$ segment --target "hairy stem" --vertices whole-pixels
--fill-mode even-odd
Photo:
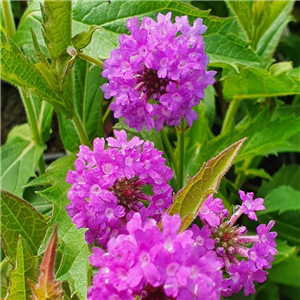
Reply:
[[[77,53],[77,56],[85,60],[95,64],[96,65],[101,68],[103,68],[103,63],[100,61],[96,59],[81,52]]]
[[[12,40],[14,36],[16,32],[16,30],[15,25],[11,8],[10,1],[8,0],[3,0],[2,3],[4,20],[6,31],[8,36],[9,36]]]
[[[166,154],[170,161],[175,172],[177,179],[179,175],[178,173],[177,160],[174,155],[173,150],[173,149],[167,136],[167,135],[164,130],[161,130],[161,134],[163,142],[164,147],[166,152]]]

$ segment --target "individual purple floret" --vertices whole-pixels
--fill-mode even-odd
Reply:
[[[211,250],[213,243],[209,237],[209,229],[201,230],[187,230],[178,234],[181,220],[177,214],[172,217],[165,213],[162,219],[162,232],[158,227],[153,219],[147,219],[144,223],[139,213],[135,213],[133,217],[127,224],[127,233],[111,238],[107,246],[107,253],[98,248],[93,248],[93,255],[89,258],[92,265],[100,269],[93,279],[93,284],[88,291],[88,300],[105,299],[138,299],[146,300],[155,299],[164,300],[182,299],[220,300],[223,261]],[[199,240],[204,241],[199,245]],[[200,232],[201,237],[197,238]]]
[[[162,129],[164,123],[171,126],[178,126],[181,122],[183,116],[190,127],[193,121],[197,119],[197,114],[192,108],[197,105],[204,96],[204,89],[209,85],[214,83],[215,71],[206,71],[209,61],[208,57],[205,53],[202,35],[206,30],[200,18],[195,20],[193,26],[190,26],[187,16],[175,17],[175,23],[171,23],[171,12],[165,15],[158,13],[157,22],[147,17],[143,18],[140,25],[137,17],[128,19],[127,26],[132,35],[121,34],[119,38],[119,47],[111,52],[111,57],[104,62],[102,75],[110,81],[101,87],[105,94],[105,98],[115,97],[110,106],[116,118],[123,117],[126,124],[141,131],[144,124],[147,130],[155,127],[158,131]]]
[[[261,283],[265,281],[267,273],[264,269],[269,269],[274,258],[273,256],[277,253],[275,239],[277,232],[270,232],[275,223],[274,221],[270,221],[268,225],[260,224],[257,228],[257,235],[251,236],[246,235],[247,231],[246,227],[235,225],[236,221],[244,212],[250,219],[257,220],[255,211],[264,209],[263,203],[264,199],[260,198],[253,200],[254,193],[246,193],[239,191],[240,197],[243,202],[241,206],[235,206],[233,215],[228,219],[229,212],[224,207],[220,198],[214,200],[212,195],[209,196],[199,212],[199,216],[205,226],[211,230],[211,237],[215,242],[215,250],[219,256],[223,259],[226,272],[230,276],[224,278],[222,285],[222,290],[221,294],[226,297],[239,292],[243,287],[245,296],[255,293],[254,281]],[[237,256],[245,258],[240,261]]]
[[[70,170],[67,175],[67,182],[72,184],[67,197],[72,201],[67,207],[67,211],[77,228],[88,228],[85,234],[86,241],[90,244],[96,239],[99,244],[105,247],[109,238],[125,231],[126,224],[135,212],[139,212],[144,218],[151,217],[159,221],[162,214],[172,203],[172,189],[167,183],[173,176],[173,171],[165,165],[165,160],[162,156],[162,152],[155,149],[153,143],[135,137],[128,141],[126,132],[122,130],[114,132],[116,139],[107,137],[108,148],[104,149],[105,143],[104,139],[95,138],[92,151],[86,146],[82,145],[75,161],[75,171]],[[144,191],[145,186],[153,190],[149,195]]]

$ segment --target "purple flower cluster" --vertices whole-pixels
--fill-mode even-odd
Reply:
[[[239,292],[243,287],[245,296],[255,293],[255,289],[254,282],[263,283],[266,279],[267,272],[263,269],[269,269],[274,258],[273,256],[277,253],[275,239],[278,233],[270,231],[274,225],[274,221],[270,221],[268,225],[262,224],[257,227],[257,235],[253,236],[246,236],[247,231],[246,227],[233,225],[242,214],[246,214],[251,219],[256,221],[257,217],[255,211],[264,209],[263,203],[264,199],[260,198],[253,200],[254,193],[246,193],[239,191],[240,197],[242,201],[242,206],[235,206],[233,215],[228,220],[229,212],[225,209],[221,199],[213,199],[213,195],[210,195],[200,210],[199,216],[202,221],[211,231],[211,236],[215,242],[215,252],[223,259],[226,272],[230,276],[223,280],[221,294],[226,297]],[[240,262],[237,258],[236,255],[243,258]],[[245,246],[252,244],[251,249]]]
[[[90,258],[91,265],[100,269],[93,279],[93,284],[88,290],[88,300],[107,299],[134,299],[138,296],[143,300],[158,299],[156,300],[189,299],[216,300],[220,298],[223,262],[212,249],[214,248],[214,242],[210,237],[210,229],[204,227],[200,230],[197,226],[178,234],[181,220],[177,214],[172,217],[165,213],[162,220],[162,232],[158,227],[155,220],[149,219],[144,223],[137,212],[127,224],[127,233],[110,239],[107,246],[107,252],[97,247],[93,248],[93,254]]]
[[[99,244],[105,246],[109,238],[125,231],[126,225],[135,212],[139,212],[144,219],[150,217],[160,221],[163,211],[170,206],[173,200],[172,189],[167,183],[173,176],[173,171],[165,165],[165,160],[162,156],[162,152],[155,149],[153,143],[135,137],[128,141],[126,131],[114,131],[116,138],[107,138],[108,148],[104,150],[105,144],[104,139],[95,139],[93,143],[93,151],[86,146],[81,145],[75,165],[75,171],[69,170],[66,181],[72,184],[67,197],[72,201],[67,207],[67,211],[77,228],[88,228],[85,234],[86,241],[90,244],[96,239]],[[153,190],[148,194],[143,190],[147,187]]]
[[[132,35],[121,34],[119,38],[119,47],[111,52],[111,58],[104,61],[104,70],[102,75],[110,81],[102,86],[106,98],[115,97],[110,106],[116,118],[123,117],[126,124],[141,131],[144,124],[147,130],[155,127],[157,131],[162,129],[164,123],[171,126],[178,126],[181,122],[181,118],[185,118],[190,127],[197,118],[197,113],[191,109],[204,97],[204,89],[209,85],[214,83],[215,71],[206,71],[209,61],[208,57],[205,53],[202,35],[206,30],[200,18],[195,20],[193,26],[190,26],[187,16],[175,17],[175,23],[171,23],[171,12],[165,15],[158,14],[156,23],[153,19],[147,17],[143,18],[140,27],[137,17],[128,20],[127,25]]]

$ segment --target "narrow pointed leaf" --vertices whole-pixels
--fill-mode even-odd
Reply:
[[[32,292],[32,300],[57,300],[62,299],[62,294],[63,292],[61,288],[63,282],[55,281],[54,270],[55,260],[57,244],[57,224],[53,231],[45,251],[43,260],[40,267],[40,274],[38,284],[36,284],[32,281],[30,281],[30,284]]]
[[[71,45],[72,25],[72,1],[45,1],[42,12],[44,28],[44,34],[48,43],[48,48],[51,56],[53,60],[57,60],[61,54],[61,53],[65,52],[66,54],[67,47]]]
[[[15,269],[11,272],[11,276],[10,283],[8,290],[8,296],[5,300],[32,300],[30,297],[31,293],[29,284],[28,280],[36,280],[37,257],[33,257],[32,254],[25,241],[20,235],[19,237],[16,252],[17,252],[16,261],[15,265],[16,265]]]
[[[81,299],[86,299],[86,293],[87,289],[90,284],[89,280],[90,276],[90,265],[88,261],[88,257],[90,253],[87,244],[84,239],[84,230],[80,229],[78,230],[67,213],[66,207],[70,202],[67,197],[67,193],[71,185],[66,182],[66,175],[69,169],[73,168],[75,158],[75,154],[59,159],[50,165],[46,173],[32,181],[27,186],[34,186],[38,185],[49,186],[38,194],[53,204],[53,215],[49,223],[49,228],[45,240],[47,240],[56,223],[59,224],[58,231],[58,237],[61,243],[60,250],[63,254],[63,258],[56,275],[56,279],[62,281],[68,281],[72,294],[76,294]],[[39,250],[42,252],[46,246],[45,241]]]
[[[198,215],[199,211],[207,197],[212,193],[216,193],[220,183],[221,178],[226,174],[232,164],[235,157],[246,139],[246,137],[227,148],[218,155],[203,165],[199,172],[191,179],[188,179],[187,185],[175,195],[173,205],[168,210],[170,215],[179,214],[182,219],[180,230],[181,231],[185,230],[196,217]]]
[[[18,240],[19,234],[23,237],[27,243],[33,255],[37,255],[40,246],[44,239],[47,227],[47,222],[29,203],[6,191],[1,190],[1,234],[3,249],[14,265],[14,260],[16,256]]]
[[[72,106],[70,107],[66,104],[60,92],[49,85],[45,78],[23,54],[13,41],[1,34],[1,78],[11,83],[24,89],[27,94],[32,93],[37,94],[41,101],[45,100],[54,106],[55,109],[64,113],[69,116],[72,112]]]

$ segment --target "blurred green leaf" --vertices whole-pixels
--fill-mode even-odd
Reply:
[[[294,1],[252,1],[254,2],[246,1],[226,1],[229,7],[237,19],[242,31],[246,34],[247,40],[250,44],[253,50],[259,55],[266,66],[270,63],[275,49],[279,42],[281,36],[288,23],[292,20],[291,13],[294,3]]]
[[[80,143],[81,144],[79,136],[74,124],[70,119],[66,118],[64,114],[58,112],[57,115],[59,124],[59,128],[60,136],[62,140],[64,147],[69,151],[73,153],[78,152],[79,148]]]
[[[234,74],[227,76],[224,80],[223,93],[224,91],[224,97],[229,100],[232,99],[244,99],[248,98],[271,97],[300,94],[300,78],[299,73],[295,75],[293,69],[287,72],[283,72],[275,76],[266,70],[253,68],[244,68],[242,67],[239,74]],[[274,71],[276,65],[272,66]]]
[[[293,210],[298,210],[300,213],[300,191],[298,191],[289,186],[282,185],[272,190],[266,195],[264,204],[266,208],[263,212],[260,212],[260,214],[268,213],[276,211],[279,211],[279,214],[286,211]]]
[[[74,79],[74,91],[75,105],[78,112],[80,118],[87,132],[89,139],[92,140],[97,137],[104,137],[102,120],[103,92],[99,87],[107,81],[101,76],[102,70],[96,66],[92,67],[89,63],[80,59],[75,62]]]
[[[73,167],[75,159],[75,155],[71,155],[59,159],[50,165],[45,174],[37,178],[29,183],[28,186],[46,185],[50,186],[38,193],[43,197],[54,205],[53,211],[53,215],[49,223],[49,227],[44,241],[38,253],[42,253],[46,246],[46,242],[49,238],[55,224],[59,224],[58,231],[58,237],[62,243],[59,249],[64,253],[63,258],[56,275],[56,279],[60,281],[68,280],[72,294],[76,293],[80,299],[86,299],[86,294],[87,288],[90,284],[90,265],[88,259],[89,254],[89,249],[84,238],[84,229],[77,229],[68,215],[66,209],[66,205],[70,203],[67,197],[67,193],[71,185],[66,182],[66,175],[69,169],[74,169]]]
[[[30,139],[30,133],[28,124],[26,124],[26,129],[24,126],[16,127],[12,131],[8,140],[6,144],[1,147],[1,184],[2,188],[22,198],[23,192],[23,187],[28,181],[30,177],[35,176],[35,172],[36,166],[38,161],[42,155],[45,147],[43,145],[39,145]],[[24,130],[28,134],[23,134]]]
[[[1,190],[1,234],[3,247],[12,264],[14,264],[14,259],[16,258],[18,239],[19,235],[21,235],[27,243],[33,255],[37,255],[38,250],[45,236],[47,225],[46,221],[29,203],[6,191]]]
[[[286,165],[288,166],[283,166],[277,171],[273,177],[273,180],[268,182],[264,181],[259,189],[258,194],[259,197],[266,197],[266,195],[274,189],[282,185],[284,186],[288,186],[292,188],[297,191],[300,191],[300,185],[299,187],[300,177],[300,169],[298,165]]]
[[[242,139],[221,152],[220,154],[204,164],[200,170],[192,179],[188,180],[187,185],[175,195],[173,204],[168,210],[169,215],[179,214],[182,220],[181,222],[180,231],[185,230],[196,217],[198,214],[200,209],[204,202],[211,193],[216,193],[222,177],[226,174],[233,162],[233,161],[245,140],[246,139]]]
[[[264,156],[270,154],[276,154],[280,152],[290,152],[295,150],[293,145],[289,144],[291,136],[300,135],[299,119],[290,114],[282,117],[276,113],[276,109],[271,113],[267,107],[260,111],[256,111],[256,115],[253,117],[246,116],[235,126],[232,121],[226,132],[213,138],[206,138],[204,142],[201,143],[201,134],[197,133],[195,135],[195,139],[199,138],[199,144],[196,143],[193,149],[192,170],[199,169],[204,161],[208,160],[219,153],[223,149],[227,147],[236,141],[244,137],[248,137],[248,139],[234,161],[234,163],[242,162],[246,159],[252,159],[258,156]],[[203,128],[205,132],[205,125]]]
[[[30,296],[31,292],[30,286],[28,282],[28,279],[36,281],[36,277],[37,261],[37,257],[33,257],[31,252],[26,243],[20,235],[19,237],[16,252],[17,252],[16,261],[15,265],[16,267],[11,273],[10,285],[8,289],[8,295],[7,300],[31,300]]]
[[[290,247],[284,242],[277,242],[277,246],[278,254],[275,256],[275,260],[272,265],[272,269],[269,270],[268,278],[277,283],[284,284],[297,287],[300,287],[300,272],[298,272],[300,264],[300,258],[297,254],[296,247]]]

